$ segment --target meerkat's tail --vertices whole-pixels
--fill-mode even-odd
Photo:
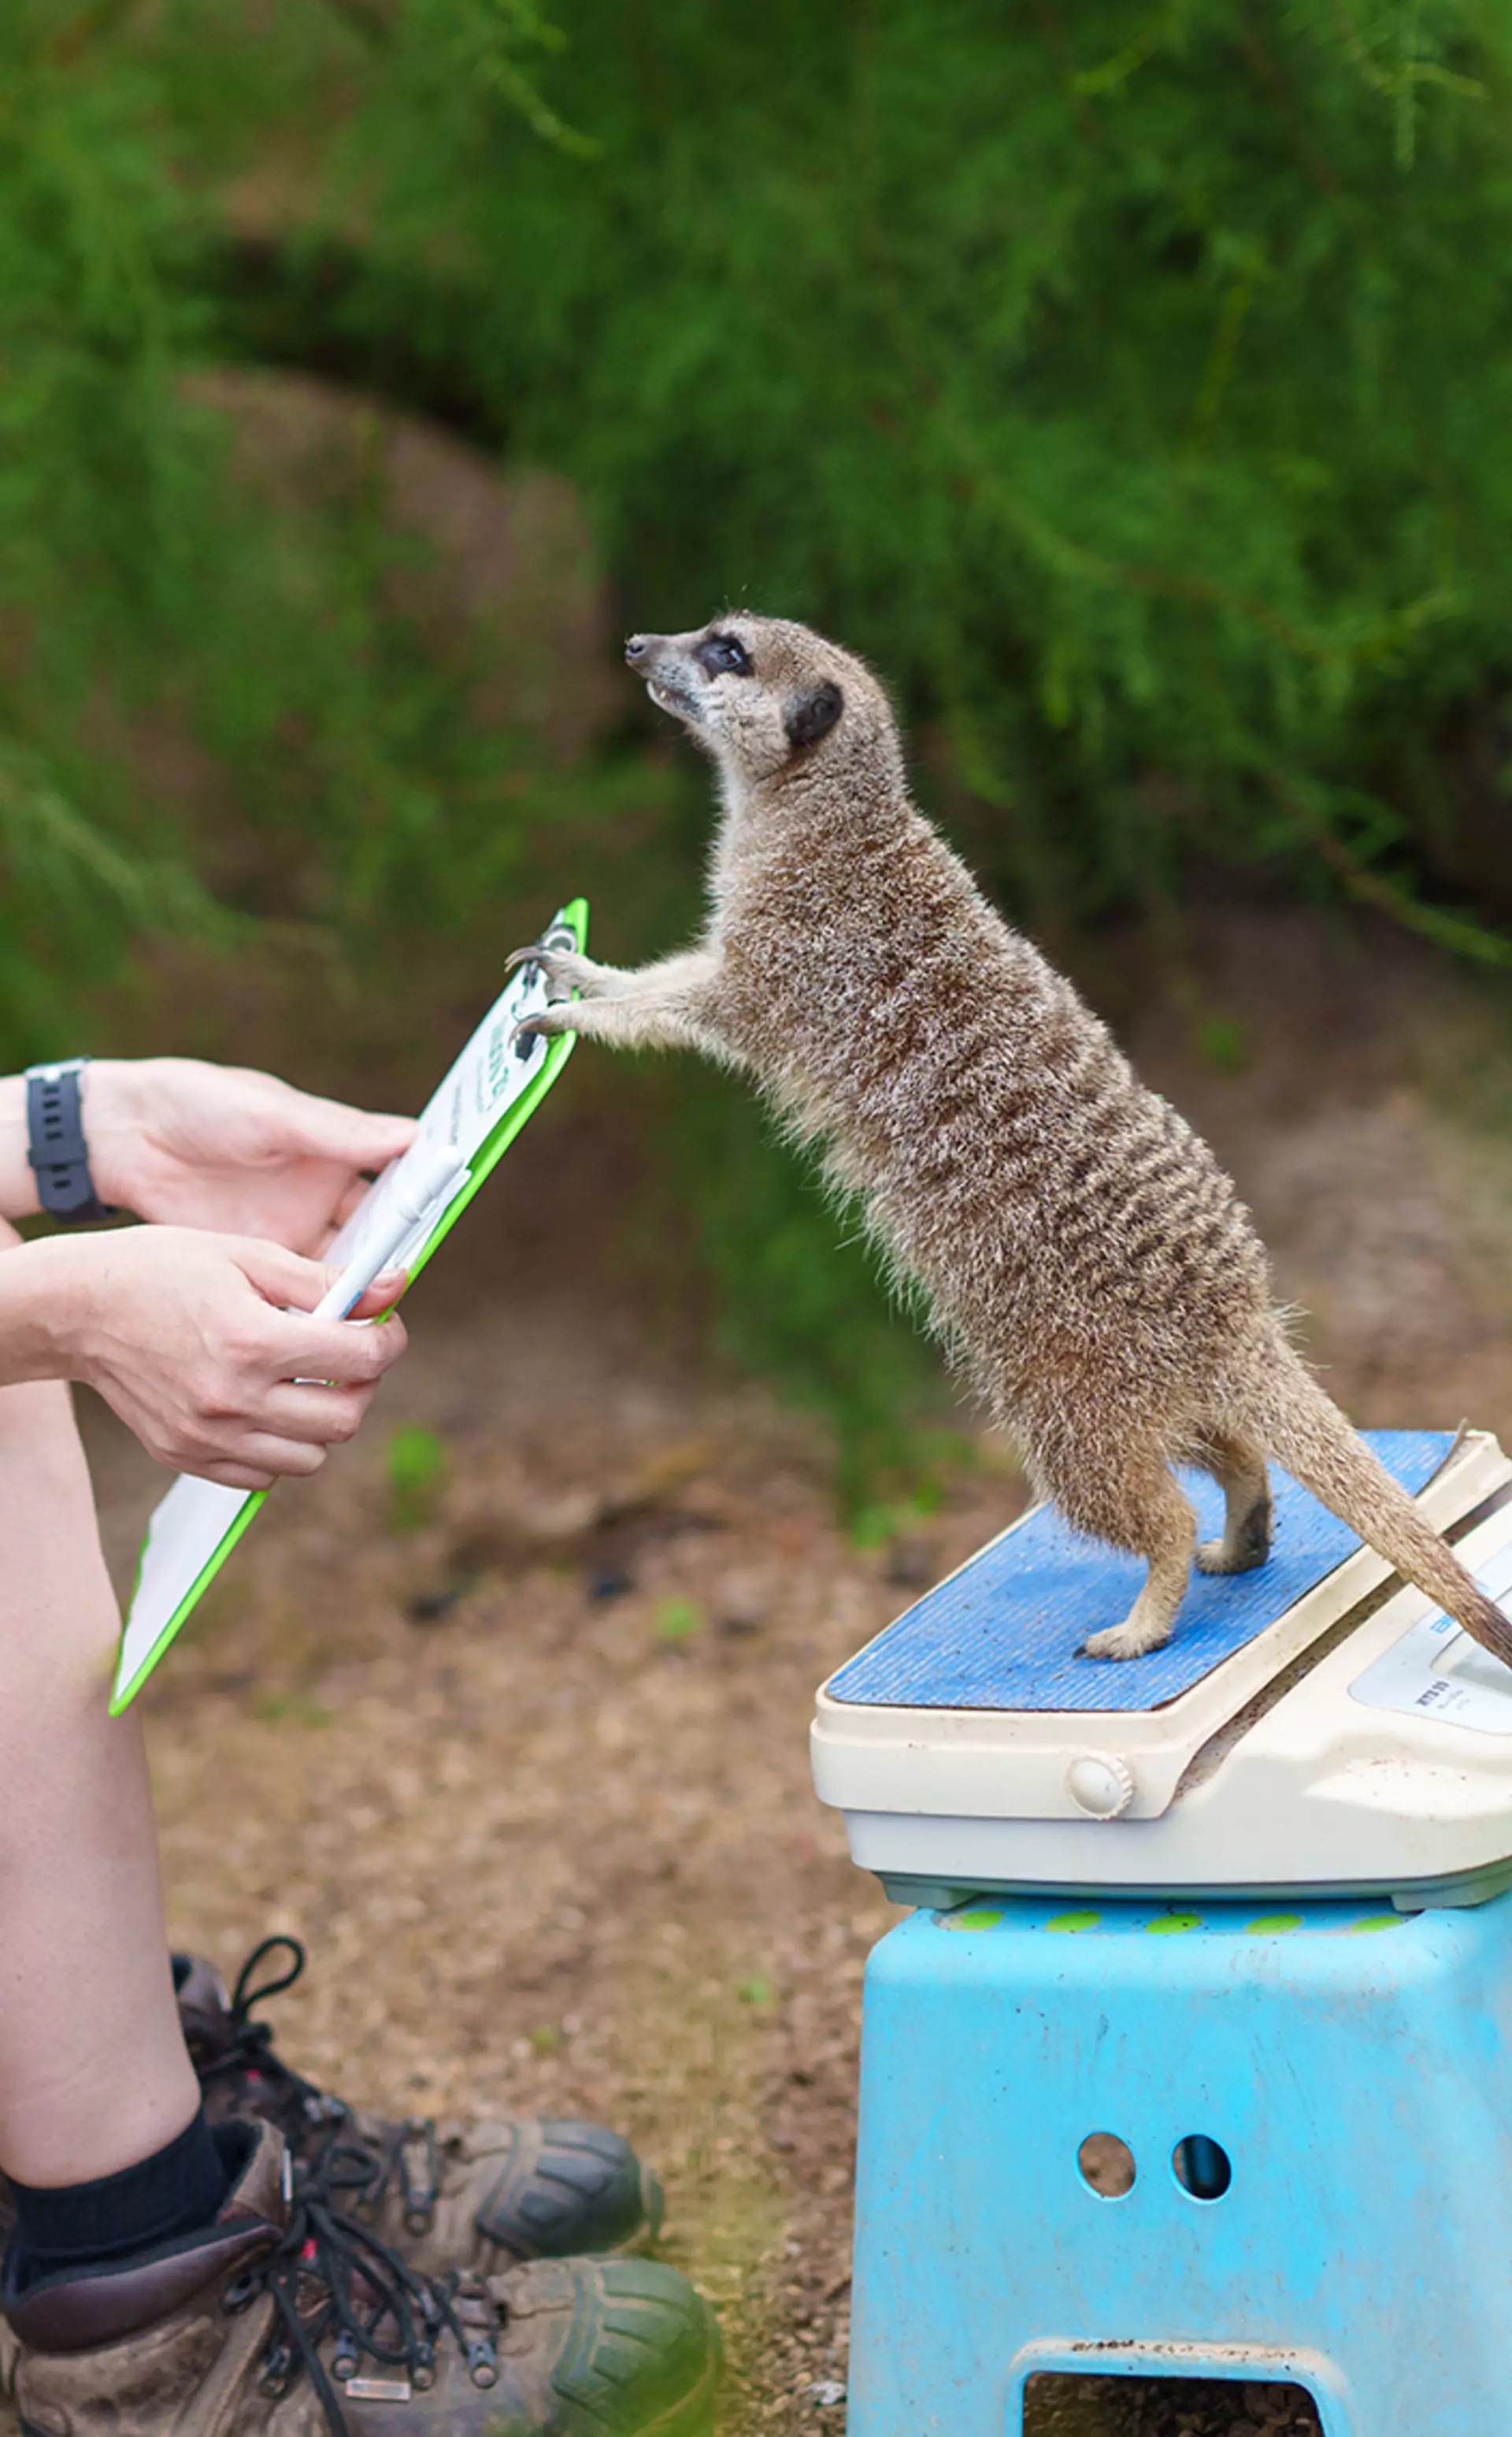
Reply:
[[[1512,1622],[1477,1584],[1289,1347],[1280,1347],[1267,1366],[1258,1393],[1245,1397],[1258,1436],[1293,1475],[1410,1582],[1429,1595],[1472,1637],[1508,1665],[1512,1665]]]

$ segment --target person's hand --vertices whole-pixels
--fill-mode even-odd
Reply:
[[[160,1462],[235,1488],[264,1489],[279,1475],[309,1475],[321,1467],[330,1445],[353,1437],[384,1374],[406,1348],[405,1330],[396,1315],[377,1328],[307,1317],[338,1272],[265,1241],[153,1226],[88,1236],[57,1236],[7,1253],[0,1265],[0,1337],[26,1350],[9,1376],[60,1376],[84,1380],[98,1392]],[[397,1271],[376,1281],[353,1315],[373,1318],[392,1304],[405,1281]]]
[[[321,1253],[365,1190],[365,1173],[377,1171],[408,1147],[417,1131],[414,1119],[366,1113],[299,1091],[266,1074],[189,1060],[165,1059],[135,1061],[96,1061],[83,1070],[82,1115],[92,1174],[100,1199],[155,1223],[264,1237],[308,1255]]]

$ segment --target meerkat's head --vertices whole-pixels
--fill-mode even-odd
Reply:
[[[863,662],[801,624],[734,611],[695,631],[674,635],[634,635],[626,640],[625,659],[644,679],[652,701],[675,716],[736,783],[770,780],[791,768],[848,756],[893,734],[892,715],[881,687]]]

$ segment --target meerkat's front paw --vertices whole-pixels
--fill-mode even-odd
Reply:
[[[574,1019],[576,1011],[573,1001],[565,1001],[560,1005],[552,1005],[526,1015],[517,1022],[511,1036],[513,1046],[528,1045],[532,1037],[549,1039],[578,1029]]]
[[[1118,1625],[1089,1636],[1083,1646],[1083,1654],[1095,1659],[1120,1661],[1132,1659],[1162,1646],[1171,1637],[1170,1627],[1141,1622],[1132,1616]]]
[[[575,990],[583,998],[602,995],[614,978],[610,971],[575,950],[562,947],[534,944],[514,950],[506,960],[506,972],[513,972],[524,966],[536,966],[545,977],[549,996],[565,996]]]

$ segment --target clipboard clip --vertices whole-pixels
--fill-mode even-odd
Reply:
[[[531,945],[543,951],[556,950],[576,953],[580,947],[577,933],[569,924],[555,921]],[[513,1043],[514,1054],[522,1062],[533,1057],[540,1045],[541,1035],[517,1030]],[[534,961],[526,961],[516,969],[516,981],[528,992],[543,976],[543,968]],[[548,974],[546,978],[547,1005],[562,1004],[573,996],[570,988],[552,990]]]

